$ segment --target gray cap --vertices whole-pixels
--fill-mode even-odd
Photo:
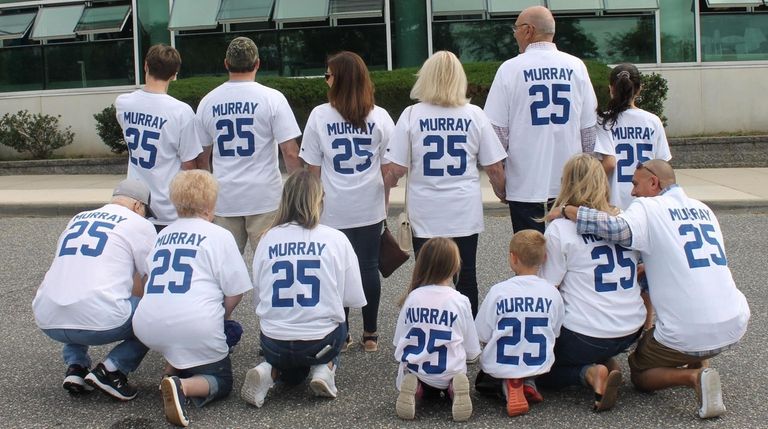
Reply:
[[[249,69],[255,64],[259,57],[258,53],[258,49],[254,41],[246,37],[237,37],[231,41],[226,52],[226,60],[231,68],[240,69]]]
[[[119,183],[113,192],[112,196],[123,196],[131,198],[141,202],[146,206],[146,217],[155,217],[155,216],[150,207],[151,197],[151,192],[145,184],[137,180],[131,179],[125,179]]]

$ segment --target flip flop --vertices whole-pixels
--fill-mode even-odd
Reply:
[[[615,405],[618,394],[618,389],[622,381],[622,376],[621,372],[617,370],[612,370],[606,379],[604,391],[602,395],[596,393],[595,398],[594,411],[598,412],[610,410]]]
[[[363,335],[361,339],[361,344],[364,351],[369,352],[374,352],[378,351],[378,335]]]

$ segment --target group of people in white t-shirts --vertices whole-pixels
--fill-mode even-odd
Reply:
[[[413,420],[418,400],[448,396],[454,420],[465,421],[472,415],[471,384],[467,377],[467,362],[479,361],[476,391],[504,398],[509,416],[520,415],[543,398],[536,384],[554,388],[580,384],[592,387],[597,412],[613,408],[623,376],[614,357],[641,339],[629,362],[633,384],[647,391],[684,384],[697,390],[701,418],[724,413],[719,376],[707,360],[737,343],[745,331],[750,310],[728,272],[721,231],[713,212],[676,186],[663,126],[657,117],[634,106],[641,82],[637,68],[625,63],[611,71],[611,103],[598,114],[583,63],[553,48],[554,21],[546,8],[533,7],[521,13],[513,31],[523,53],[500,67],[483,111],[466,100],[467,80],[459,60],[451,52],[438,51],[423,64],[410,96],[419,102],[405,109],[396,125],[386,111],[374,104],[373,87],[362,57],[345,51],[328,58],[328,102],[310,112],[300,150],[295,140],[301,133],[283,94],[254,82],[259,52],[252,40],[240,36],[231,42],[224,61],[231,79],[204,97],[195,115],[165,93],[181,62],[172,47],[152,47],[146,61],[147,88],[117,98],[117,112],[129,149],[129,177],[116,188],[110,205],[75,215],[59,239],[56,257],[33,302],[37,324],[48,336],[64,344],[65,388],[74,395],[95,388],[123,401],[135,398],[138,390],[126,380],[150,348],[161,353],[167,363],[160,386],[166,418],[175,425],[188,426],[187,402],[199,407],[228,395],[234,384],[229,353],[243,329],[230,317],[246,291],[254,289],[255,311],[260,321],[260,348],[265,360],[247,372],[240,397],[260,408],[275,383],[299,384],[307,379],[314,395],[336,398],[335,376],[341,353],[353,343],[347,319],[351,308],[362,308],[363,330],[358,343],[367,352],[378,351],[379,251],[390,191],[404,175],[416,262],[410,285],[401,302],[393,343],[398,363],[396,414]],[[482,302],[479,298],[476,275],[477,240],[483,226],[479,164],[486,172],[495,195],[508,202],[515,232],[509,247],[509,264],[515,276],[492,287]],[[93,370],[87,346],[122,341]],[[527,180],[537,190],[547,176],[545,189],[529,198],[516,193]],[[251,280],[241,256],[249,240],[254,251]],[[278,167],[278,147],[290,175],[283,186]],[[532,98],[524,107],[515,96],[523,88]],[[555,57],[564,61],[545,70],[540,68]],[[734,304],[713,308],[709,298]],[[565,142],[577,148],[562,151],[553,146]],[[644,275],[650,280],[643,290],[638,283]],[[568,123],[570,139],[559,128]]]

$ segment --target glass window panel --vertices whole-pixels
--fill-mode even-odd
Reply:
[[[594,12],[603,9],[602,0],[548,0],[549,9],[554,13],[561,12]]]
[[[127,20],[131,9],[129,5],[117,5],[119,6],[97,7],[89,7],[85,9],[75,29],[76,34],[89,34],[121,32]]]
[[[378,17],[383,17],[383,0],[331,0],[330,5],[330,16],[333,18],[355,18]]]
[[[24,37],[31,25],[37,13],[33,12],[31,13],[9,14],[0,15],[0,40],[18,39]]]
[[[261,22],[268,21],[272,12],[274,0],[223,0],[216,19],[220,23],[232,23]]]
[[[707,6],[712,8],[716,8],[720,7],[722,8],[735,7],[739,7],[758,6],[763,4],[762,0],[706,0]]]
[[[75,33],[74,29],[83,13],[85,5],[72,5],[70,6],[50,7],[40,8],[32,30],[31,38],[35,40],[40,40],[70,38],[75,38]]]
[[[665,0],[660,2],[660,6],[661,56],[662,63],[691,62],[696,62],[696,47],[695,12],[691,0]]]
[[[658,9],[658,0],[604,0],[605,6],[605,10],[611,12],[622,12],[645,11],[653,11]]]
[[[439,16],[447,16],[464,15],[481,14],[485,12],[485,0],[432,0],[432,14]]]
[[[701,27],[701,43],[702,61],[733,61],[768,60],[768,28],[765,24],[768,19],[768,14],[760,13],[724,13],[722,14],[702,14],[700,19]]]
[[[30,46],[7,48],[0,49],[0,92],[27,91],[44,89],[42,46],[39,45],[35,46]]]
[[[211,29],[216,28],[218,24],[216,20],[220,4],[220,0],[174,0],[169,22],[168,29],[173,31],[184,30],[188,30]]]
[[[491,16],[510,15],[516,15],[526,8],[532,6],[546,6],[545,1],[543,0],[488,0],[488,10]]]
[[[275,10],[273,20],[277,22],[292,22],[321,21],[327,19],[329,14],[329,0],[276,0]]]

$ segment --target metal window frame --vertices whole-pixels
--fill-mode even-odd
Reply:
[[[74,38],[78,36],[74,31],[85,8],[85,3],[81,4],[73,4],[61,6],[40,7],[30,34],[30,39],[38,41],[46,41],[50,40]],[[58,18],[63,9],[71,9],[73,13],[69,19],[77,14],[77,18],[73,20],[71,32],[45,35],[44,36],[36,35],[37,29],[44,25],[49,25],[49,23],[45,21],[51,19],[57,19],[48,17],[46,15],[58,12],[60,13],[55,16]],[[79,8],[79,13],[75,10]]]
[[[102,7],[97,7],[87,6],[83,12],[79,21],[75,28],[75,33],[79,35],[90,34],[97,34],[112,33],[121,32],[125,26],[129,17],[131,16],[133,10],[131,5],[117,5]],[[113,27],[90,30],[85,30],[79,31],[77,30],[80,25],[82,20],[85,16],[89,10],[99,9],[104,8],[112,8],[123,7],[127,7],[127,9],[121,23],[118,27]]]
[[[13,40],[23,38],[30,30],[37,15],[37,11],[32,12],[23,12],[18,14],[8,15],[0,15],[0,19],[2,16],[25,15],[30,15],[31,17],[25,27],[23,31],[14,33],[5,32],[0,28],[0,40]]]
[[[271,17],[274,10],[276,1],[274,0],[265,0],[270,2],[269,9],[266,15],[251,16],[240,18],[222,18],[222,13],[224,10],[225,3],[236,0],[222,0],[220,4],[219,10],[216,18],[217,22],[221,24],[235,24],[242,23],[261,22],[265,22],[269,21]]]

